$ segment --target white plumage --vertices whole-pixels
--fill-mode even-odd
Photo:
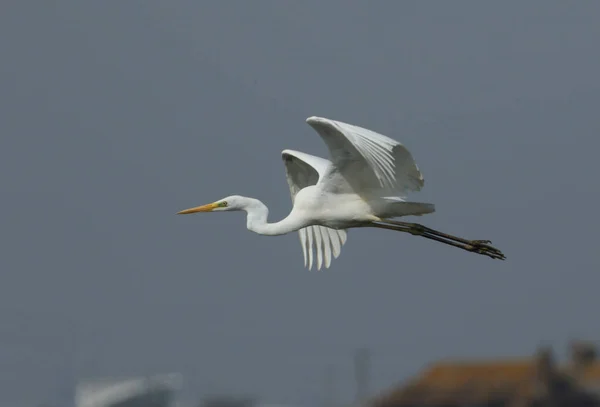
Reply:
[[[504,259],[504,255],[498,250],[489,245],[489,241],[467,240],[430,229],[418,224],[394,221],[390,218],[412,215],[419,216],[436,211],[433,204],[406,201],[408,193],[420,191],[424,184],[424,179],[410,152],[400,143],[386,136],[358,126],[338,121],[313,116],[305,120],[321,137],[329,149],[329,160],[293,150],[283,150],[282,155],[293,206],[292,210],[286,218],[276,223],[267,223],[268,209],[264,204],[256,199],[233,195],[210,204],[184,210],[179,214],[241,210],[248,212],[247,225],[249,230],[265,235],[282,235],[298,229],[306,268],[312,269],[315,259],[317,269],[329,268],[333,259],[338,257],[347,239],[347,228],[376,227],[411,233],[494,258]]]
[[[346,123],[312,116],[306,120],[323,139],[329,150],[330,160],[292,150],[283,150],[282,155],[285,163],[286,175],[293,203],[298,192],[304,188],[318,184],[325,191],[332,194],[356,194],[366,201],[385,199],[401,202],[406,198],[409,191],[419,191],[424,184],[424,179],[409,151],[400,143],[390,138],[370,130]],[[345,229],[334,229],[323,226],[309,226],[299,230],[305,265],[311,270],[313,263],[313,248],[316,252],[317,269],[321,269],[323,262],[326,268],[330,267],[332,257],[337,258],[347,238]],[[340,248],[336,250],[338,244]]]

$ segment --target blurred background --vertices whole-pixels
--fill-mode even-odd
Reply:
[[[593,316],[599,308],[597,152],[600,148],[600,3],[591,1],[422,2],[414,0],[369,2],[354,0],[158,1],[92,2],[7,0],[1,5],[0,30],[0,406],[142,405],[215,406],[260,404],[306,406],[375,403],[382,405],[525,405],[550,399],[595,404],[595,347],[600,329]],[[397,139],[410,149],[425,177],[425,188],[413,200],[435,203],[437,212],[418,221],[440,230],[474,239],[489,239],[508,256],[502,263],[412,236],[377,230],[350,230],[343,252],[328,271],[306,271],[297,234],[269,239],[246,231],[243,213],[175,217],[175,212],[237,193],[260,199],[270,207],[270,221],[282,219],[292,207],[279,152],[289,148],[327,157],[326,146],[304,120],[313,114],[366,127]]]

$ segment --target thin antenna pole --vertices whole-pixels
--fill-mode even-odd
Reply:
[[[366,348],[361,348],[356,351],[354,361],[355,368],[356,390],[356,402],[358,406],[367,399],[368,395],[369,376],[370,360],[370,351]]]
[[[337,403],[336,401],[335,388],[335,372],[334,367],[330,365],[325,370],[325,374],[324,381],[325,379],[324,388],[324,407],[335,407]]]

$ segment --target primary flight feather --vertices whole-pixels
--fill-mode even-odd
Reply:
[[[321,137],[329,149],[329,160],[293,150],[283,150],[282,155],[293,206],[289,216],[276,223],[267,223],[268,209],[260,200],[236,195],[227,197],[213,203],[184,210],[177,214],[225,211],[247,211],[247,229],[263,235],[282,235],[298,230],[305,266],[312,269],[316,257],[316,269],[329,268],[333,259],[338,257],[347,238],[347,228],[374,227],[406,232],[498,259],[505,259],[504,255],[485,240],[468,240],[440,232],[415,223],[400,222],[392,219],[404,216],[420,216],[436,211],[433,204],[406,201],[409,193],[418,191],[424,186],[424,179],[410,152],[400,143],[388,137],[365,128],[335,120],[312,116],[305,120]]]

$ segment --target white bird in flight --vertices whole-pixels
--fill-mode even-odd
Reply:
[[[203,212],[245,211],[247,215],[247,229],[261,235],[276,236],[298,231],[303,252],[305,268],[312,269],[315,251],[317,269],[329,268],[333,258],[337,258],[347,238],[347,228],[374,227],[410,233],[496,259],[506,259],[501,251],[491,246],[489,240],[468,240],[431,229],[419,224],[396,221],[391,218],[407,216],[419,216],[435,212],[434,204],[406,201],[408,193],[418,191],[424,186],[424,179],[411,154],[402,144],[386,136],[364,128],[338,121],[313,116],[305,120],[321,137],[329,149],[330,160],[288,149],[282,151],[293,207],[289,215],[279,222],[268,223],[268,207],[257,199],[235,195],[229,196],[213,203],[184,210],[177,214],[189,214]]]

